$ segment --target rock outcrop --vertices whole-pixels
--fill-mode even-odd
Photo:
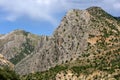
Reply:
[[[12,69],[13,70],[14,69],[14,65],[6,59],[5,59],[3,55],[0,54],[0,69],[5,67],[6,68]]]

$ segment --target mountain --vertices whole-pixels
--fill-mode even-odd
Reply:
[[[70,80],[68,79],[77,80],[93,80],[98,79],[96,80],[102,79],[109,80],[113,79],[118,80],[120,79],[119,74],[120,76],[120,43],[120,21],[109,14],[107,13],[99,7],[91,7],[85,10],[75,10],[75,9],[68,12],[60,24],[60,25],[55,31],[53,35],[53,36],[55,40],[55,45],[52,44],[50,48],[48,51],[48,53],[51,48],[52,49],[52,46],[55,46],[55,49],[52,50],[53,52],[54,53],[49,53],[50,54],[49,58],[53,59],[55,57],[55,53],[57,54],[56,58],[57,62],[63,61],[62,62],[62,64],[57,63],[57,66],[49,69],[49,70],[43,72],[39,72],[27,75],[22,79],[29,79],[48,80]],[[51,57],[51,54],[54,54],[54,57]],[[45,62],[42,64],[39,65],[44,65]],[[44,57],[46,58],[47,53]],[[32,60],[30,57],[28,60],[31,59],[32,62]],[[26,65],[28,63],[27,61]]]
[[[65,80],[65,79],[69,80],[69,78],[73,80],[79,80],[83,79],[87,80],[102,79],[108,80],[115,79],[120,79],[119,74],[120,76],[120,20],[107,13],[102,9],[99,7],[91,7],[85,10],[80,10],[74,9],[69,11],[65,16],[61,22],[59,26],[54,32],[52,36],[37,36],[28,32],[26,32],[22,30],[18,30],[11,32],[11,33],[0,36],[0,53],[7,59],[12,62],[15,66],[15,70],[18,74],[23,75],[27,75],[22,77],[23,80],[34,80],[32,79],[39,80]]]
[[[0,52],[3,56],[14,64],[16,64],[28,55],[33,53],[35,52],[33,52],[35,48],[37,51],[37,48],[36,48],[38,44],[39,38],[39,37],[28,32],[26,32],[23,30],[16,30],[14,31],[13,31],[0,37]]]

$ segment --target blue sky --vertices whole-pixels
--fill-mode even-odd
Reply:
[[[0,0],[0,34],[4,34],[17,29],[22,29],[31,32],[35,34],[42,35],[51,35],[56,28],[57,28],[60,23],[61,20],[68,10],[73,9],[85,9],[91,6],[97,6],[101,7],[109,13],[113,15],[114,16],[120,16],[120,0]]]

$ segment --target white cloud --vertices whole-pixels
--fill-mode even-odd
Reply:
[[[120,10],[120,3],[117,3],[112,6],[117,10]]]
[[[119,12],[120,8],[120,1],[118,0],[99,0],[101,1],[95,0],[88,0],[90,1],[86,0],[87,1],[83,0],[0,0],[0,9],[1,9],[5,12],[7,12],[7,14],[5,18],[6,19],[12,21],[16,20],[18,17],[25,16],[30,17],[32,19],[42,20],[46,20],[52,23],[53,25],[57,23],[57,19],[55,19],[54,14],[67,10],[71,9],[76,8],[84,9],[90,6],[98,6],[96,5],[100,6],[105,9],[109,12],[111,12],[111,13],[116,15]],[[115,11],[117,12],[112,12]]]
[[[60,9],[61,6],[62,5],[57,3],[60,1],[56,0],[0,0],[0,6],[4,11],[8,13],[8,16],[7,14],[5,19],[12,21],[16,19],[16,18],[20,16],[24,16],[24,15],[29,17],[33,19],[44,20],[50,21],[53,25],[54,24],[56,23],[56,19],[52,16],[53,14],[54,13],[58,11],[60,11],[56,9]]]

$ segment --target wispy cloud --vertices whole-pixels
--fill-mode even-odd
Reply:
[[[8,14],[4,15],[6,20],[8,20],[13,21],[22,16],[26,16],[32,18],[30,19],[45,20],[51,22],[53,25],[57,23],[57,19],[55,19],[54,14],[64,11],[75,8],[84,9],[90,6],[99,6],[105,9],[109,12],[110,12],[115,15],[117,15],[120,11],[119,12],[120,8],[120,1],[118,0],[0,0],[0,9],[1,9]]]
[[[59,11],[60,9],[61,11],[61,4],[57,4],[61,2],[58,0],[0,0],[0,7],[3,11],[7,13],[5,17],[5,19],[12,21],[16,19],[21,16],[26,16],[32,18],[32,19],[45,20],[49,21],[53,24],[55,24],[56,20],[53,16],[53,14]]]

